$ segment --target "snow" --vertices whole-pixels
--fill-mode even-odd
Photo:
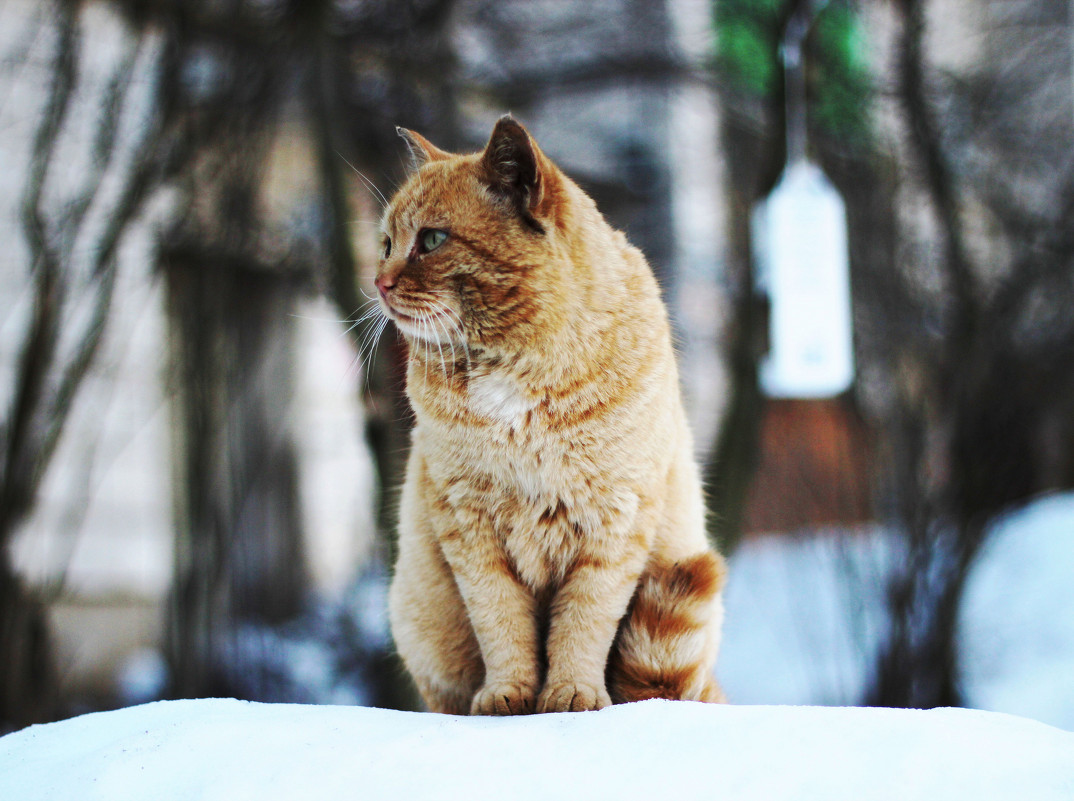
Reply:
[[[851,708],[714,706],[687,702],[652,701],[609,708],[596,713],[553,714],[514,718],[469,718],[368,708],[261,704],[219,699],[161,702],[36,726],[0,738],[0,799],[43,799],[191,801],[198,799],[440,799],[507,798],[514,799],[693,798],[748,799],[885,799],[1066,800],[1074,797],[1074,734],[1014,716],[955,709],[924,711]]]
[[[974,706],[1026,716],[1074,731],[1074,581],[1074,493],[1046,496],[998,520],[967,582],[958,630],[963,657],[961,681],[965,694]]]
[[[853,531],[827,531],[804,537],[764,537],[747,541],[732,555],[725,598],[725,618],[721,651],[717,671],[722,685],[733,703],[854,705],[863,699],[877,650],[887,630],[884,589],[897,544],[880,528]]]
[[[887,576],[900,559],[901,545],[891,532],[877,527],[851,531],[827,531],[799,537],[763,537],[746,541],[731,558],[722,646],[717,671],[729,698],[736,703],[853,704],[862,702],[879,645],[887,634],[885,595]],[[1017,714],[1074,732],[1074,581],[1074,492],[1041,496],[997,519],[990,527],[985,545],[969,572],[958,630],[960,688],[966,705],[979,709]]]

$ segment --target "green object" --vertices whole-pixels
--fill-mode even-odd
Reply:
[[[855,139],[866,131],[866,113],[870,90],[869,73],[864,55],[864,37],[858,17],[850,3],[833,0],[816,16],[805,51],[810,120],[813,127],[840,138]],[[715,0],[717,71],[735,90],[774,101],[782,90],[782,67],[779,50],[784,28],[790,12],[790,3],[783,0]]]

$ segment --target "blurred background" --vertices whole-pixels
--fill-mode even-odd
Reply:
[[[394,126],[412,127],[446,149],[479,150],[498,115],[510,110],[650,258],[672,313],[699,458],[705,469],[713,538],[732,558],[720,676],[733,702],[976,707],[1016,713],[1074,730],[1074,1],[1034,0],[2,0],[0,12],[0,729],[161,698],[216,696],[413,708],[417,701],[391,648],[384,615],[396,495],[411,421],[401,387],[404,343],[361,317],[373,276],[380,206],[405,176],[405,149]]]

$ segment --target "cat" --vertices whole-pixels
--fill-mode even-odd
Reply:
[[[416,419],[401,500],[397,560],[389,594],[389,618],[396,647],[430,711],[494,715],[593,710],[617,703],[653,698],[723,701],[713,670],[719,642],[725,563],[706,540],[701,486],[681,398],[667,315],[656,281],[642,254],[605,222],[592,200],[545,156],[525,129],[509,115],[498,120],[483,153],[453,156],[412,131],[397,129],[411,150],[415,170],[385,208],[382,250],[375,281],[380,306],[408,342],[407,391]]]

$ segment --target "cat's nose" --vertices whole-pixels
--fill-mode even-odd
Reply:
[[[389,290],[391,290],[396,284],[396,276],[390,273],[386,273],[377,277],[374,283],[377,288],[379,293],[382,297],[386,297]]]

